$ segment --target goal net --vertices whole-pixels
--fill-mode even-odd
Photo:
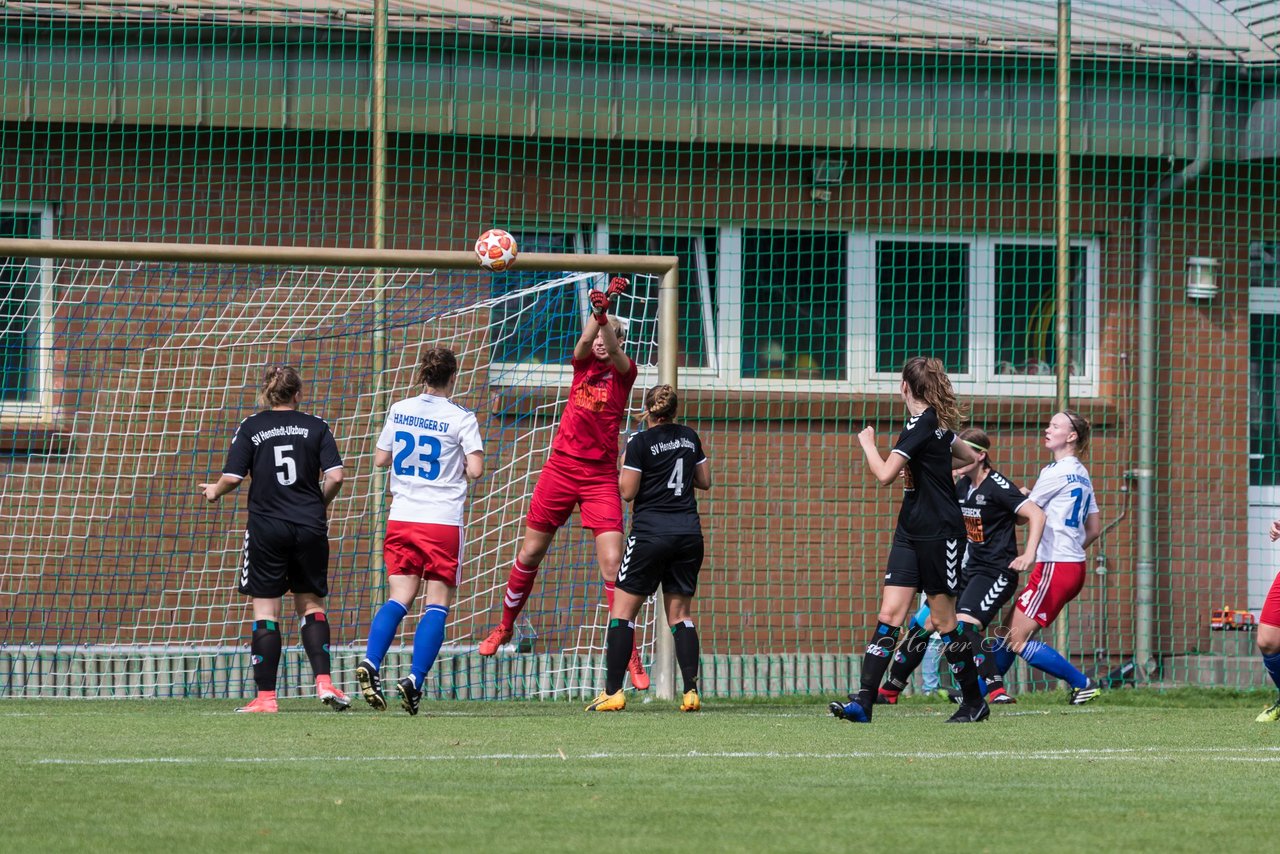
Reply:
[[[347,484],[330,509],[330,617],[335,679],[350,688],[370,619],[386,597],[380,535],[386,519],[385,479],[373,467],[374,446],[389,402],[415,394],[414,373],[422,349],[440,344],[457,352],[461,368],[453,400],[477,412],[486,444],[486,476],[472,486],[462,578],[441,656],[427,683],[427,696],[470,698],[585,696],[602,686],[606,607],[590,534],[573,519],[557,536],[511,645],[489,660],[476,654],[476,645],[496,622],[534,484],[548,451],[570,382],[569,356],[581,330],[590,287],[603,287],[604,272],[514,272],[495,276],[454,262],[406,269],[209,261],[52,259],[27,265],[44,279],[45,306],[27,314],[49,376],[41,408],[10,433],[13,459],[0,483],[0,696],[219,697],[253,693],[247,637],[248,601],[234,590],[245,525],[244,489],[211,506],[199,495],[196,484],[216,478],[237,424],[251,412],[265,365],[298,366],[304,381],[302,409],[329,421],[345,459]],[[629,275],[634,285],[616,310],[629,320],[628,351],[641,366],[632,401],[633,415],[656,376],[659,275],[627,271],[622,258],[583,256],[574,263]],[[286,596],[280,696],[310,694],[312,679]],[[407,672],[418,608],[406,620],[385,665],[387,673]],[[655,636],[648,606],[639,637],[647,658]],[[521,260],[537,267],[536,253]]]

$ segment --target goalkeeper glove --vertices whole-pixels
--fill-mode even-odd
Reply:
[[[625,292],[629,285],[628,279],[618,276],[614,276],[610,281],[606,292],[607,296],[610,300]]]
[[[607,325],[608,321],[607,312],[609,308],[609,297],[603,292],[596,290],[592,290],[589,295],[589,300],[595,321],[601,326]]]

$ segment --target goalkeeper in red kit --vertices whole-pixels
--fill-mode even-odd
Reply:
[[[623,324],[608,315],[613,299],[627,290],[628,280],[614,276],[605,291],[590,291],[591,312],[572,354],[573,379],[568,400],[557,429],[550,454],[537,480],[526,521],[526,532],[507,581],[501,621],[478,646],[481,656],[491,656],[512,639],[515,622],[528,600],[540,566],[557,531],[569,520],[575,506],[579,506],[583,525],[593,531],[596,555],[610,609],[623,550],[623,513],[618,484],[618,443],[627,403],[638,372],[636,364],[623,350]],[[634,689],[647,690],[650,681],[634,648],[629,667]]]

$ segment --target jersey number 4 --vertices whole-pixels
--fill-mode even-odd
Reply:
[[[406,477],[417,477],[430,481],[438,478],[441,468],[439,460],[442,448],[441,442],[437,438],[426,435],[415,435],[406,431],[395,432],[394,439],[397,445],[403,444],[394,455],[393,462],[395,474]],[[417,453],[413,461],[423,465],[410,465],[410,459],[416,449]]]
[[[685,487],[684,480],[684,470],[683,459],[677,458],[670,477],[666,485],[671,489],[676,497],[682,496]]]

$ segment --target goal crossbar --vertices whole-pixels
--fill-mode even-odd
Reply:
[[[0,256],[152,261],[293,264],[395,268],[419,268],[439,266],[454,268],[479,267],[474,254],[462,251],[286,246],[93,241],[48,239],[0,239]],[[522,270],[591,272],[599,270],[602,258],[624,259],[627,271],[660,275],[675,274],[680,260],[674,256],[650,256],[640,255],[610,256],[564,253],[521,253],[515,266]]]

